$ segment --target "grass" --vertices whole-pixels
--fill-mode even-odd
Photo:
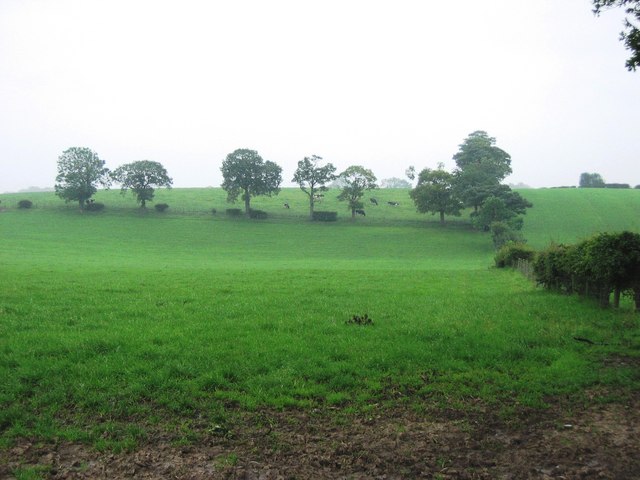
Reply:
[[[2,242],[0,253],[0,433],[4,445],[21,436],[92,442],[97,449],[131,450],[157,427],[190,442],[202,431],[216,431],[236,412],[264,408],[305,408],[331,406],[359,410],[403,403],[419,408],[425,405],[470,408],[476,400],[500,408],[524,406],[541,408],[552,398],[565,397],[586,402],[587,392],[599,389],[620,396],[638,390],[640,378],[632,366],[612,368],[603,360],[611,356],[637,357],[640,353],[640,322],[629,308],[604,312],[588,301],[541,292],[515,272],[490,269],[493,253],[489,236],[468,230],[462,221],[443,229],[419,216],[407,202],[397,208],[381,206],[356,222],[344,218],[332,225],[306,222],[303,193],[293,189],[285,192],[293,211],[281,209],[282,198],[260,199],[269,220],[228,219],[224,214],[211,215],[207,210],[225,198],[218,189],[164,191],[162,201],[174,206],[168,213],[138,212],[132,199],[113,192],[99,192],[108,209],[98,214],[82,213],[47,194],[32,195],[36,208],[27,211],[8,207],[0,215]],[[543,224],[531,210],[529,234],[540,242]],[[373,319],[373,326],[346,324],[350,317],[366,313]],[[557,203],[554,190],[532,200],[544,212],[546,199]],[[575,335],[608,344],[594,347],[572,340]],[[378,199],[400,198],[401,191],[377,192]],[[3,207],[16,200],[5,195],[1,197]]]

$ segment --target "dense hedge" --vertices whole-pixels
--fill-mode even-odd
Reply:
[[[268,215],[265,211],[251,209],[249,213],[250,218],[255,219],[266,219]]]
[[[520,242],[512,242],[504,245],[499,249],[494,259],[496,266],[500,268],[509,267],[516,267],[518,260],[532,261],[534,258],[536,253],[534,249],[528,245]]]
[[[169,207],[169,205],[165,203],[158,203],[160,204],[155,204],[154,209],[159,212],[163,212],[167,210]]]
[[[598,299],[602,306],[609,306],[611,293],[614,293],[614,306],[619,306],[620,297],[623,292],[634,297],[636,309],[640,311],[640,234],[625,231],[618,233],[603,233],[574,245],[552,245],[545,250],[537,254],[534,264],[534,271],[537,282],[548,289],[569,293],[576,293]]]
[[[24,199],[25,200],[20,200],[18,203],[18,208],[23,209],[28,209],[32,208],[33,205],[32,201]]]
[[[337,213],[339,212],[331,211],[314,211],[312,215],[312,219],[315,221],[321,221],[328,222],[337,221]]]

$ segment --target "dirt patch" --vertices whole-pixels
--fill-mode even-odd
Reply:
[[[45,479],[109,479],[130,478],[153,479],[309,479],[385,479],[416,478],[439,479],[640,479],[640,397],[623,404],[610,404],[570,410],[557,408],[501,419],[490,411],[467,414],[452,411],[418,414],[409,409],[397,408],[369,415],[347,415],[339,411],[288,412],[262,412],[241,418],[228,429],[210,432],[197,444],[179,447],[166,435],[158,435],[134,452],[124,454],[98,453],[89,446],[69,443],[44,445],[23,441],[0,455],[0,478],[11,478],[16,468],[37,467]]]

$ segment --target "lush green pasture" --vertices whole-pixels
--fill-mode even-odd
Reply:
[[[462,221],[444,229],[418,215],[406,199],[399,207],[369,207],[367,217],[327,224],[307,223],[303,193],[293,189],[285,191],[292,209],[282,210],[283,198],[261,199],[255,206],[274,213],[265,221],[226,218],[223,192],[214,189],[161,191],[172,210],[166,214],[138,211],[132,198],[101,191],[98,198],[109,206],[102,214],[83,213],[48,194],[31,195],[37,208],[22,211],[9,206],[23,196],[0,196],[4,209],[0,214],[0,431],[5,442],[17,435],[87,440],[101,447],[131,446],[151,427],[172,430],[188,438],[200,431],[214,431],[239,409],[336,406],[364,410],[404,401],[418,409],[442,405],[470,408],[478,401],[501,408],[539,406],[560,396],[580,400],[602,392],[606,396],[627,394],[639,387],[638,373],[630,366],[611,368],[610,356],[638,356],[640,347],[639,318],[628,309],[604,312],[588,301],[544,293],[515,272],[491,269],[493,253],[489,236],[469,230]],[[366,313],[375,321],[371,327],[345,324],[352,315]],[[573,340],[574,335],[609,344],[594,346]],[[378,192],[378,198],[398,198],[407,191]],[[530,214],[533,233],[542,225]]]

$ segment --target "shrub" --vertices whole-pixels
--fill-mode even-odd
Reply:
[[[526,244],[519,242],[512,242],[504,245],[500,248],[495,257],[495,263],[498,268],[511,267],[515,267],[519,259],[523,260],[532,261],[535,256],[535,252],[533,248]]]
[[[241,216],[243,212],[241,209],[237,208],[228,208],[230,209],[226,209],[226,215],[234,217]]]
[[[85,210],[95,212],[102,211],[105,207],[106,206],[102,203],[98,202],[92,202],[86,204],[84,208]]]
[[[217,212],[217,209],[215,208],[214,207],[211,211],[211,212],[214,216]]]
[[[158,203],[160,204],[155,204],[154,209],[159,212],[163,212],[167,210],[169,207],[169,205],[165,203]]]
[[[255,210],[251,209],[249,213],[250,218],[255,219],[266,219],[268,214],[264,211],[260,210]]]
[[[552,244],[546,249],[537,254],[534,263],[534,273],[537,283],[545,288],[550,290],[563,291],[570,293],[573,289],[573,281],[572,264],[575,257],[574,247],[558,244]]]
[[[28,209],[32,208],[33,205],[32,201],[24,199],[25,200],[20,200],[18,203],[18,208],[23,209]]]
[[[505,245],[511,243],[525,243],[522,234],[518,231],[521,227],[521,223],[517,221],[522,219],[517,217],[515,224],[519,224],[515,228],[507,222],[500,221],[491,223],[490,228],[492,235],[492,240],[495,248],[498,250]]]
[[[333,211],[314,211],[312,217],[313,220],[316,221],[332,222],[337,220],[337,212]]]

